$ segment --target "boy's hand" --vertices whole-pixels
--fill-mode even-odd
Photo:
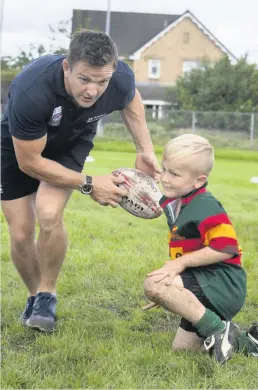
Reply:
[[[186,268],[184,263],[181,258],[177,258],[179,259],[171,260],[167,261],[163,267],[159,269],[147,274],[148,277],[160,275],[156,278],[155,283],[158,283],[166,279],[165,285],[167,286],[171,285],[172,282],[175,277],[179,274],[184,271],[185,267]]]

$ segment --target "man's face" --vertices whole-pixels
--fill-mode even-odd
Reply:
[[[169,159],[163,158],[162,165],[162,172],[160,180],[163,188],[163,192],[166,197],[171,198],[178,198],[186,195],[192,191],[201,187],[206,181],[206,176],[202,175],[198,176],[193,174],[186,164],[179,163],[175,163],[174,159]]]
[[[64,81],[66,90],[68,94],[72,96],[79,106],[86,108],[91,107],[104,92],[108,86],[110,80],[112,76],[114,71],[113,64],[105,65],[101,67],[93,67],[89,66],[87,62],[81,61],[75,63],[71,69],[66,59],[63,61]]]

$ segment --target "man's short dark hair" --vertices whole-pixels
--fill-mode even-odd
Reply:
[[[74,33],[71,39],[67,56],[67,60],[71,68],[76,62],[83,61],[87,62],[90,66],[95,67],[101,67],[110,64],[112,64],[115,70],[117,64],[118,58],[118,54],[116,45],[112,39],[108,35],[104,33],[90,30],[83,29]]]

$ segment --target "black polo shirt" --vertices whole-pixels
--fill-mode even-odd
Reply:
[[[119,61],[116,70],[113,75],[106,90],[91,108],[79,108],[67,93],[64,86],[64,76],[62,66],[64,55],[47,55],[39,58],[28,64],[14,79],[9,89],[8,100],[1,126],[2,130],[2,147],[10,152],[13,148],[12,136],[22,140],[36,140],[47,134],[47,143],[42,155],[49,158],[63,153],[79,142],[91,142],[96,132],[97,123],[100,118],[114,111],[124,109],[134,97],[135,91],[135,84],[133,72],[126,63]]]

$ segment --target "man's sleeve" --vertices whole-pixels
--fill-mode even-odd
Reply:
[[[37,105],[25,92],[16,90],[14,94],[11,97],[8,106],[8,112],[9,130],[12,136],[18,139],[23,140],[35,140],[41,138],[46,134],[47,130],[47,122],[42,113],[39,109]]]
[[[230,254],[234,256],[239,256],[239,247],[235,230],[230,221],[228,217],[225,213],[221,213],[215,215],[209,216],[199,223],[198,228],[204,245],[209,247],[217,251]]]
[[[133,71],[130,68],[126,63],[122,62],[120,62],[120,68],[121,70],[117,73],[116,77],[117,87],[120,96],[119,107],[120,105],[119,110],[122,110],[128,106],[133,99],[135,94],[135,79]]]

